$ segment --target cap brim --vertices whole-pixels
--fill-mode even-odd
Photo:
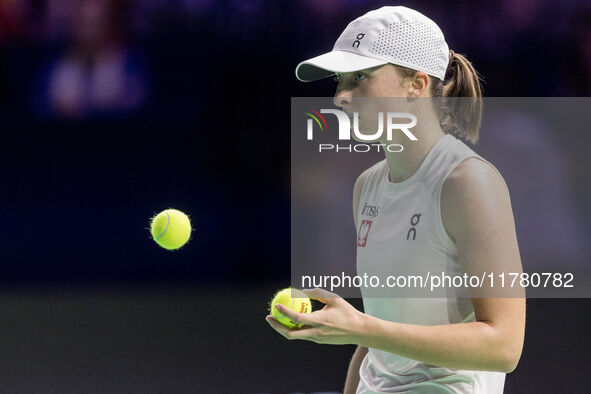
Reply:
[[[371,58],[347,51],[335,50],[299,63],[295,72],[298,79],[304,82],[310,82],[326,78],[337,73],[352,72],[387,64],[388,62],[383,60]]]

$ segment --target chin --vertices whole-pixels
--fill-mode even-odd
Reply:
[[[359,143],[367,144],[378,143],[382,143],[379,139],[369,140],[361,140],[356,137],[355,134],[352,134],[352,139]]]
[[[356,135],[353,129],[353,127],[351,127],[351,138],[356,141],[360,143],[370,144],[371,143],[379,143],[381,142],[379,138],[374,139],[370,140],[360,140]],[[377,131],[377,124],[374,132],[370,132],[368,133],[364,131],[366,129],[360,128],[359,132],[364,136],[369,136],[373,134]]]

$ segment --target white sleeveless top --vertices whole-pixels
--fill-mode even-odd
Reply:
[[[358,274],[390,273],[394,275],[403,269],[404,264],[426,264],[431,272],[445,272],[452,275],[461,273],[456,245],[448,236],[442,223],[440,211],[440,195],[443,182],[456,166],[468,157],[475,157],[489,163],[451,134],[445,134],[431,149],[415,173],[409,178],[399,183],[393,183],[388,180],[389,170],[386,158],[369,168],[362,188],[357,216],[358,221],[357,268]],[[356,393],[425,393],[502,394],[504,389],[505,373],[448,369],[427,364],[390,353],[370,348],[360,367],[360,382]],[[447,298],[397,298],[395,289],[388,289],[392,297],[370,298],[370,290],[362,288],[365,313],[389,321],[421,325],[439,325],[475,321],[474,309],[469,299],[457,299],[452,295]]]

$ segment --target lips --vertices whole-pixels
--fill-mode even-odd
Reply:
[[[355,120],[354,119],[355,111],[351,111],[350,109],[344,109],[342,110],[350,120],[351,121]],[[358,113],[358,118],[362,118],[359,115]]]

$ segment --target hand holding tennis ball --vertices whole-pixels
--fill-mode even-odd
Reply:
[[[190,221],[187,215],[182,212],[175,209],[167,209],[154,216],[151,220],[151,233],[154,241],[167,250],[176,250],[183,246],[189,239],[192,231]]]
[[[293,321],[279,312],[275,306],[276,304],[280,304],[298,313],[311,313],[312,309],[311,302],[308,296],[300,290],[292,288],[287,288],[277,292],[273,298],[270,307],[270,312],[273,318],[282,324],[290,328],[297,328],[303,325]]]

